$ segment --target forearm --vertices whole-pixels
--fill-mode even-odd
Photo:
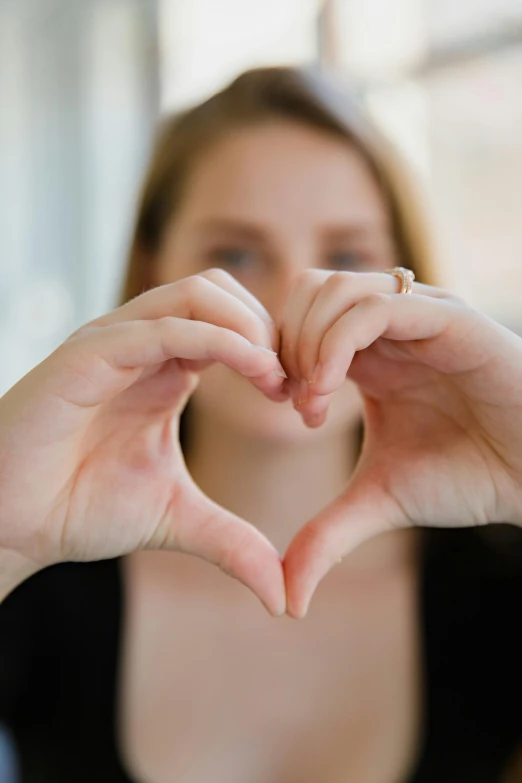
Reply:
[[[17,586],[39,570],[42,567],[31,561],[14,551],[0,548],[0,602],[4,600]]]

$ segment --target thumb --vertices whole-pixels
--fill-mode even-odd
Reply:
[[[319,583],[329,571],[360,544],[378,534],[404,526],[404,516],[396,502],[368,472],[363,472],[355,476],[346,491],[306,524],[291,541],[283,562],[286,583],[287,613],[294,618],[303,618],[307,613],[311,599]]]
[[[211,500],[191,481],[183,489],[183,500],[173,508],[171,518],[162,522],[166,525],[166,532],[159,532],[150,545],[156,548],[173,549],[194,555],[215,564],[228,575],[240,581],[254,593],[273,617],[283,615],[286,610],[286,601],[283,569],[279,553],[266,537],[255,527]]]

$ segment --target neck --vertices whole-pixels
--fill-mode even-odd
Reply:
[[[345,488],[357,460],[357,444],[355,434],[342,433],[322,439],[316,438],[307,443],[284,443],[247,438],[240,432],[234,432],[217,422],[198,414],[190,435],[190,452],[187,459],[188,468],[199,487],[213,500],[253,524],[269,538],[281,554],[286,550],[288,543],[305,521],[316,514]]]
[[[187,458],[187,466],[196,483],[213,500],[257,527],[271,541],[282,557],[291,540],[301,527],[345,489],[358,459],[358,435],[356,429],[303,443],[282,443],[249,438],[199,413],[191,423],[189,454]],[[406,563],[412,562],[416,538],[410,531],[398,531],[371,539],[363,544],[343,562],[343,577],[375,581],[375,573],[393,573]]]

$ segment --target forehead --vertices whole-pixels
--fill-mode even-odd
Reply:
[[[199,158],[190,173],[180,211],[186,219],[196,219],[209,215],[248,220],[272,221],[284,219],[286,223],[309,221],[342,222],[348,219],[369,222],[381,222],[386,219],[386,208],[379,188],[364,158],[349,142],[328,133],[295,123],[275,121],[232,131],[210,146]]]

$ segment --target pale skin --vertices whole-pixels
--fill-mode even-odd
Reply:
[[[412,295],[399,295],[397,280],[383,271],[398,262],[383,200],[364,163],[345,143],[306,128],[276,125],[239,132],[203,156],[193,175],[180,211],[171,224],[154,267],[158,287],[80,329],[0,400],[0,584],[3,596],[40,567],[68,559],[91,560],[153,549],[187,552],[214,563],[252,590],[272,614],[304,618],[317,585],[342,559],[343,574],[367,575],[409,561],[412,538],[400,533],[382,537],[377,534],[423,526],[465,526],[499,522],[522,523],[522,340],[447,291],[415,283]],[[177,443],[177,419],[191,394],[195,413],[188,472]],[[362,458],[346,489],[356,458],[353,429],[364,404],[367,435]],[[341,256],[349,267],[335,273],[329,269]],[[235,274],[214,268],[224,258]]]
[[[415,541],[409,531],[372,539],[332,572],[311,614],[298,627],[288,616],[274,623],[256,611],[250,595],[199,560],[145,551],[126,559],[125,580],[129,590],[120,708],[123,752],[134,778],[155,781],[241,780],[330,781],[349,778],[371,783],[386,771],[408,767],[415,752],[418,723]],[[232,135],[200,158],[155,263],[155,283],[166,283],[220,264],[260,300],[278,326],[295,280],[311,268],[367,269],[394,265],[396,259],[381,195],[356,155],[344,145],[295,126],[267,125]],[[302,523],[343,490],[358,455],[354,430],[361,413],[361,400],[354,383],[347,383],[337,395],[324,427],[308,428],[290,401],[273,405],[236,374],[217,364],[205,372],[191,402],[187,462],[196,483],[215,501],[253,523],[283,554]]]
[[[1,542],[6,553],[5,584],[9,590],[11,561],[13,574],[30,572],[58,560],[108,557],[143,548],[168,548],[187,498],[180,459],[173,445],[165,477],[152,477],[175,507],[151,511],[149,460],[158,460],[159,436],[172,417],[176,418],[193,388],[202,365],[215,361],[231,366],[271,399],[284,398],[284,379],[274,372],[282,369],[276,355],[253,346],[275,349],[280,339],[282,364],[291,378],[307,384],[311,399],[297,406],[305,422],[316,425],[348,374],[364,393],[369,437],[360,467],[344,498],[305,526],[285,557],[291,611],[300,616],[320,576],[358,543],[382,530],[418,525],[472,525],[504,521],[522,523],[522,405],[522,340],[447,292],[415,283],[412,296],[397,295],[397,281],[390,275],[305,271],[296,277],[284,269],[294,282],[278,329],[263,305],[220,270],[151,290],[126,305],[82,327],[1,399]],[[126,477],[117,461],[117,450],[150,439],[150,453],[136,468],[143,476],[143,484],[133,482],[133,506],[148,515],[147,527],[129,520],[125,497]],[[273,606],[282,607],[280,575],[265,542],[243,523],[238,527],[260,546],[255,555],[268,558],[274,583]],[[191,524],[190,543],[204,557],[215,560],[221,544],[193,537]],[[111,480],[123,480],[121,496],[105,493],[107,464],[115,473]],[[125,528],[97,529],[109,511],[125,520]],[[137,423],[132,439],[115,426],[116,415]],[[235,552],[225,567],[242,578],[241,554]],[[370,512],[362,524],[357,521],[359,507]],[[149,422],[152,406],[160,421]]]

